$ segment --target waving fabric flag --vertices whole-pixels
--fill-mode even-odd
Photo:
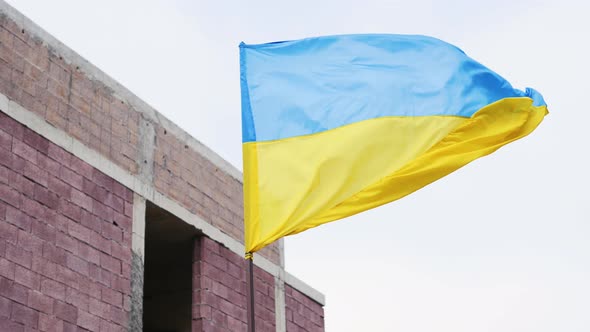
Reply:
[[[240,44],[244,175],[245,236],[246,252],[252,253],[280,238],[396,200],[533,131],[547,113],[546,105],[541,95],[533,89],[517,90],[499,75],[469,57],[456,47],[437,39],[423,36],[391,35],[342,35],[256,45]]]

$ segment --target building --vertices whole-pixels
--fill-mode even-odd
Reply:
[[[0,0],[0,331],[246,331],[246,262],[243,257],[242,186],[240,172],[112,79],[47,33],[6,3]],[[323,295],[285,271],[282,242],[278,242],[261,251],[255,262],[257,331],[323,331]]]

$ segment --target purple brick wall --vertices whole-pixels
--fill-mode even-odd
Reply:
[[[287,322],[287,332],[324,332],[324,314],[323,307],[319,304],[289,285],[285,285],[286,318]]]
[[[107,176],[9,117],[0,111],[0,331],[122,331],[126,329],[130,302],[131,227],[132,192]]]
[[[246,265],[246,260],[213,240],[203,236],[195,239],[193,265],[193,331],[205,332],[220,331],[234,332],[247,331]],[[256,332],[275,332],[274,276],[260,269],[255,266],[256,309]]]
[[[37,37],[2,13],[0,13],[0,92],[55,127],[62,130],[130,173],[137,174],[139,170],[140,154],[140,113],[104,83],[87,75],[79,66],[64,59],[55,48],[50,47]],[[154,149],[153,176],[156,189],[230,236],[243,243],[243,226],[242,183],[221,170],[178,137],[157,123],[153,123],[156,130],[156,145]],[[259,253],[278,264],[280,260],[278,244],[272,244]],[[76,184],[79,191],[83,189],[80,178],[66,172]],[[28,166],[26,172],[34,176],[40,165]],[[16,149],[23,148],[23,158],[27,157],[27,149],[20,146]]]

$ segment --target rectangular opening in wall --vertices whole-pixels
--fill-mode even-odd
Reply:
[[[192,310],[192,259],[193,241],[197,233],[196,229],[173,215],[153,204],[148,202],[146,208],[145,256],[143,310],[143,330],[149,332],[191,332]]]

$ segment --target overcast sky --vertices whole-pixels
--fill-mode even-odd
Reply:
[[[456,332],[493,331],[511,332],[590,331],[590,139],[588,102],[590,7],[586,1],[457,1],[388,1],[368,0],[228,1],[8,0],[15,7],[114,78],[241,170],[241,143],[238,42],[255,43],[341,33],[404,33],[432,35],[457,45],[474,58],[506,77],[517,88],[533,87],[543,93],[551,113],[533,134],[500,150],[403,199],[383,207],[286,238],[286,269],[327,295],[326,324],[329,332],[351,331]]]

